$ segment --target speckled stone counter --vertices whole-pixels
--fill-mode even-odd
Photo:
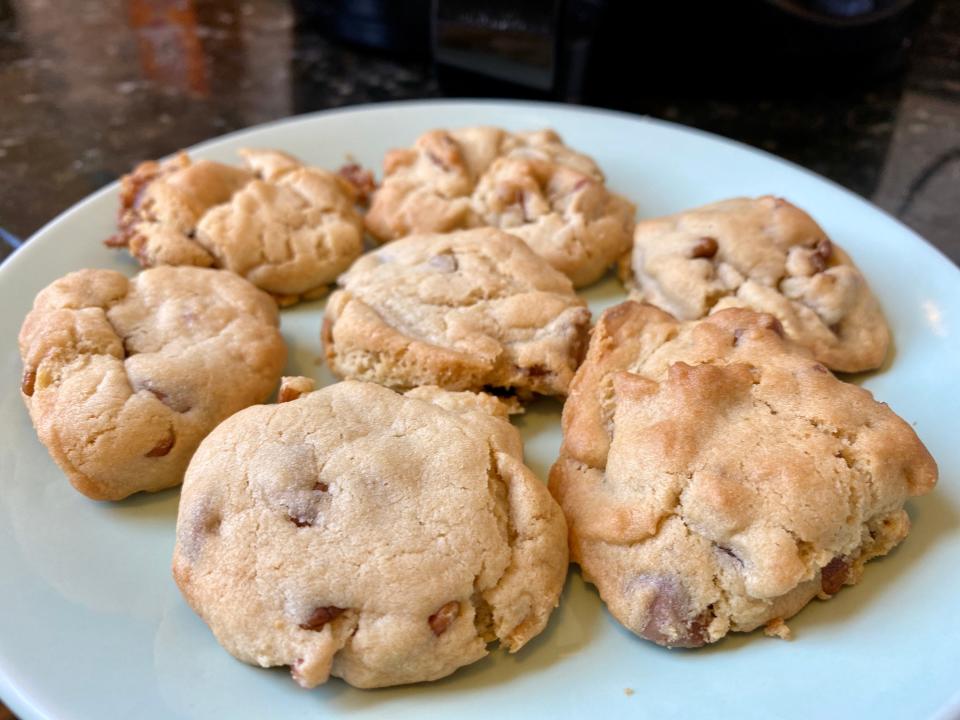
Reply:
[[[288,0],[163,0],[77,0],[0,0],[0,179],[0,227],[24,239],[65,208],[122,174],[139,160],[160,156],[201,140],[273,119],[335,106],[440,95],[428,63],[399,60],[334,43],[309,30],[299,29]],[[914,39],[905,70],[873,82],[868,87],[786,100],[759,97],[745,100],[659,98],[632,102],[631,109],[725,135],[781,155],[826,176],[868,198],[905,221],[955,260],[960,261],[960,22],[960,2],[944,0]]]

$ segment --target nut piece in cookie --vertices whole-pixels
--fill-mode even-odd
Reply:
[[[316,384],[314,379],[302,376],[283,376],[281,380],[277,398],[278,403],[288,402],[297,399],[303,395],[313,392],[316,388]]]
[[[629,247],[635,209],[631,203],[606,189],[603,174],[591,159],[568,148],[554,131],[512,133],[493,127],[469,127],[451,131],[433,130],[419,137],[412,148],[390,151],[384,161],[384,181],[374,195],[365,221],[369,233],[383,242],[414,234],[441,232],[483,226],[499,228],[519,237],[578,287],[594,282]]]
[[[163,163],[145,162],[121,181],[120,233],[107,242],[113,246],[126,246],[145,268],[161,265],[191,265],[224,268],[242,276],[273,295],[281,305],[321,296],[334,280],[362,251],[362,223],[355,209],[356,190],[345,178],[322,169],[304,166],[293,156],[273,150],[240,150],[246,169],[205,160],[193,162],[184,152]]]
[[[877,368],[884,362],[890,342],[890,333],[878,303],[859,270],[807,213],[781,198],[766,196],[754,199],[738,197],[669,216],[639,222],[635,228],[633,249],[621,259],[621,275],[634,299],[649,302],[683,320],[694,320],[727,308],[742,307],[774,315],[781,322],[788,337],[810,349],[818,360],[835,371],[856,372]]]
[[[634,633],[665,646],[693,647],[717,641],[729,632],[781,624],[815,597],[830,597],[844,585],[857,583],[867,560],[885,554],[909,533],[906,498],[931,491],[937,481],[937,466],[910,426],[864,389],[838,380],[803,348],[785,339],[776,319],[744,309],[727,309],[699,321],[682,323],[652,306],[627,302],[605,311],[594,329],[586,359],[576,375],[563,411],[564,438],[560,457],[551,471],[550,486],[568,518],[572,558],[598,590],[614,616]]]
[[[188,267],[162,267],[144,271],[132,279],[110,270],[82,270],[64,276],[39,293],[21,328],[19,343],[24,370],[20,389],[39,437],[76,489],[94,499],[118,500],[138,491],[154,491],[180,484],[189,461],[200,440],[222,420],[246,406],[265,400],[276,386],[287,354],[279,329],[276,303],[248,282],[226,271]]]
[[[566,527],[562,513],[542,482],[523,464],[519,433],[501,415],[497,399],[424,387],[404,396],[376,384],[344,381],[282,404],[249,408],[230,417],[205,439],[192,460],[181,495],[172,572],[186,599],[228,651],[242,661],[265,667],[287,665],[298,684],[313,688],[333,675],[361,689],[438,679],[485,656],[493,639],[514,652],[543,630],[561,592],[567,569]]]
[[[585,303],[576,296],[568,279],[552,268],[517,237],[488,228],[437,235],[412,236],[393,242],[359,259],[339,280],[340,289],[331,296],[325,310],[323,332],[325,354],[331,370],[342,377],[376,382],[401,391],[420,385],[436,385],[448,390],[480,391],[488,388],[528,397],[533,393],[564,396],[584,350],[590,315]]]

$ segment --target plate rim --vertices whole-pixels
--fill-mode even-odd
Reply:
[[[363,114],[391,108],[412,108],[428,106],[447,106],[453,109],[467,109],[471,106],[506,106],[514,108],[541,109],[572,114],[584,114],[652,125],[676,132],[693,134],[705,140],[757,155],[803,174],[808,177],[827,184],[847,197],[884,216],[922,244],[927,250],[931,250],[955,272],[960,273],[960,267],[937,246],[890,212],[836,181],[799,164],[766,150],[732,138],[695,127],[643,114],[586,105],[575,105],[548,101],[487,98],[425,98],[367,103],[330,108],[287,116],[231,131],[182,148],[184,152],[192,153],[205,150],[250,132],[309,122],[318,118],[344,114]],[[121,181],[119,177],[64,209],[30,235],[0,263],[0,283],[11,261],[25,252],[33,241],[82,208],[119,187]],[[160,159],[172,157],[176,151]]]

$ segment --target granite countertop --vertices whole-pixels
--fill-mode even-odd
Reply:
[[[337,44],[298,26],[289,0],[88,0],[63,6],[55,0],[0,0],[0,96],[4,99],[0,122],[0,227],[24,239],[64,209],[123,174],[139,160],[161,156],[204,139],[269,120],[330,107],[398,99],[433,97],[442,94],[427,62],[396,59]],[[789,99],[649,99],[633,106],[636,110],[734,138],[793,160],[846,186],[902,219],[955,260],[960,261],[960,74],[960,3],[944,0],[913,39],[905,69],[861,88]],[[167,12],[167,24],[156,24],[156,12]]]

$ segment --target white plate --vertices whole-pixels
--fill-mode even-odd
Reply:
[[[958,513],[960,506],[960,444],[958,440],[960,272],[909,230],[854,195],[795,166],[749,148],[677,126],[626,115],[529,103],[440,102],[391,104],[302,117],[238,133],[196,148],[200,156],[233,162],[240,146],[280,147],[320,166],[337,167],[347,153],[377,169],[387,148],[406,145],[427,128],[484,123],[518,129],[550,126],[601,164],[612,187],[634,200],[645,217],[737,195],[782,194],[810,211],[867,274],[893,327],[897,350],[887,370],[864,378],[865,385],[913,424],[940,464],[942,481],[934,494],[908,504],[916,528],[889,558],[871,563],[861,583],[826,603],[814,602],[790,623],[796,640],[784,643],[753,632],[698,651],[665,650],[638,639],[616,624],[575,570],[546,632],[514,657],[494,649],[490,657],[437,683],[376,691],[356,691],[337,679],[314,691],[299,690],[284,670],[260,670],[233,661],[181,599],[169,573],[177,499],[176,490],[113,504],[91,502],[73,490],[37,440],[18,393],[21,365],[15,341],[20,324],[38,290],[66,272],[87,266],[136,271],[130,260],[101,246],[113,228],[118,188],[109,187],[57,218],[0,268],[2,362],[0,468],[0,696],[24,718],[325,717],[583,717],[851,717],[890,718],[952,717],[960,711],[960,591]],[[322,302],[283,312],[283,330],[292,352],[287,372],[331,379],[317,364]],[[543,478],[559,447],[559,404],[544,402],[518,421],[524,433],[528,463]],[[586,291],[595,312],[623,297],[619,285],[611,278]]]

